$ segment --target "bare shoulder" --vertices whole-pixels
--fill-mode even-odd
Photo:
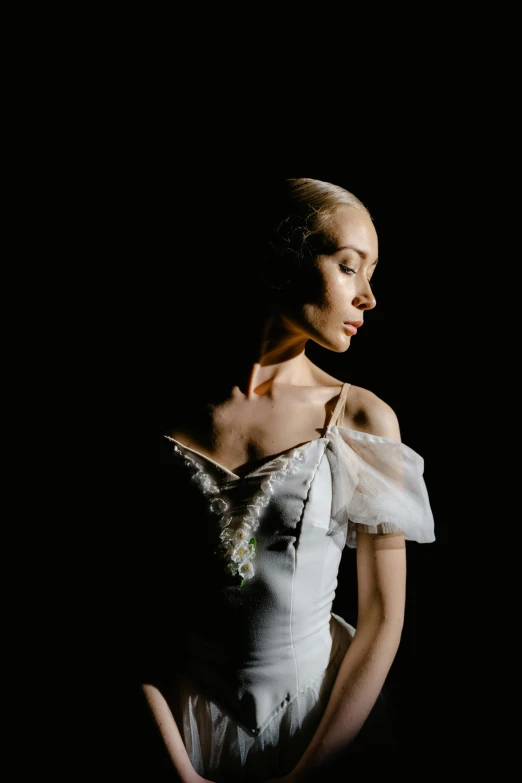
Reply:
[[[390,405],[369,390],[359,386],[351,385],[347,394],[344,412],[344,426],[371,434],[376,436],[389,438],[397,441],[401,441],[400,427],[396,413]]]

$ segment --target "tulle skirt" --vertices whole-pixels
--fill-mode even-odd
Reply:
[[[236,781],[247,781],[255,783],[286,774],[295,766],[309,744],[319,724],[328,702],[340,665],[356,630],[343,619],[332,613],[331,629],[332,645],[328,666],[320,675],[306,685],[291,701],[286,703],[259,735],[253,736],[226,713],[215,702],[203,695],[193,683],[187,680],[180,683],[176,699],[171,706],[194,768],[200,775],[217,783],[232,783]]]

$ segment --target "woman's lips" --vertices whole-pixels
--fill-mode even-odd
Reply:
[[[346,322],[345,321],[344,326],[350,334],[355,335],[357,332],[358,327],[362,326],[363,325],[363,321],[357,321],[355,322]]]

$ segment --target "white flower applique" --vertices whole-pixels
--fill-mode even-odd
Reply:
[[[237,517],[229,512],[229,505],[220,495],[220,488],[193,457],[184,453],[174,444],[174,451],[183,458],[186,466],[194,470],[192,478],[200,487],[204,495],[211,496],[210,510],[219,516],[220,538],[219,552],[226,562],[225,571],[231,575],[241,578],[240,587],[254,576],[255,571],[252,562],[255,558],[257,543],[254,534],[259,525],[259,519],[263,509],[268,505],[275,486],[281,482],[288,475],[296,473],[299,469],[296,463],[304,460],[304,454],[298,449],[294,449],[291,454],[280,458],[283,462],[282,467],[269,475],[261,484],[260,489],[242,515]]]

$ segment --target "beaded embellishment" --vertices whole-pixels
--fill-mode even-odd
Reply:
[[[200,488],[203,494],[210,497],[210,510],[219,517],[219,553],[224,559],[226,572],[241,579],[240,586],[252,578],[255,572],[253,564],[257,543],[254,534],[258,527],[262,511],[269,503],[275,487],[287,476],[299,471],[298,463],[304,460],[303,447],[299,447],[272,461],[281,460],[283,465],[264,479],[258,491],[244,513],[237,516],[229,512],[229,505],[221,496],[221,489],[195,458],[183,452],[175,443],[174,452],[182,457],[186,466],[193,471],[192,479]]]

